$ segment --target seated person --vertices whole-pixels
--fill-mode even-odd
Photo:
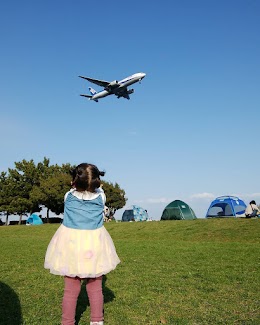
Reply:
[[[247,207],[245,211],[245,214],[246,218],[256,217],[256,216],[260,215],[260,211],[256,204],[257,203],[253,200],[252,200]]]

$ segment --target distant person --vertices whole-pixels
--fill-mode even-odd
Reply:
[[[250,218],[255,217],[259,215],[260,215],[260,211],[256,204],[257,203],[253,200],[252,200],[247,207],[245,211],[245,214],[246,218]]]
[[[120,261],[118,257],[112,240],[109,234],[103,225],[103,212],[106,198],[103,190],[101,187],[100,176],[104,176],[105,173],[98,170],[97,166],[83,162],[72,171],[72,189],[65,194],[64,218],[63,223],[58,229],[49,244],[46,254],[44,267],[50,269],[50,273],[64,276],[64,293],[62,305],[62,325],[70,325],[75,324],[75,317],[77,301],[81,288],[81,280],[87,279],[86,289],[89,298],[91,317],[90,325],[103,325],[103,307],[102,276],[108,273],[115,268]]]
[[[104,221],[107,222],[109,221],[110,211],[108,207],[106,205],[104,208],[103,215]]]

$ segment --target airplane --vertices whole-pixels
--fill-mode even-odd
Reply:
[[[144,73],[140,72],[132,75],[119,81],[115,80],[111,82],[104,81],[82,76],[78,76],[81,78],[87,80],[92,83],[96,84],[104,88],[105,89],[99,92],[98,92],[90,86],[89,89],[91,95],[84,94],[80,94],[80,95],[96,102],[98,102],[99,99],[113,94],[117,96],[117,98],[123,97],[129,100],[130,99],[129,95],[133,93],[134,93],[134,89],[129,89],[128,91],[127,87],[139,81],[140,82],[147,75]]]

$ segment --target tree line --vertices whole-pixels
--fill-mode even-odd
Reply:
[[[50,211],[58,215],[64,212],[64,194],[71,189],[71,178],[70,171],[76,167],[68,163],[60,165],[51,165],[49,159],[44,157],[43,161],[36,164],[33,160],[24,160],[14,163],[15,168],[9,168],[7,172],[1,172],[0,177],[0,214],[6,216],[6,226],[8,223],[8,217],[11,215],[20,215],[19,224],[21,224],[22,216],[26,216],[34,212],[40,212],[44,206],[47,210],[46,214],[47,222],[49,222],[49,215]],[[125,191],[116,183],[114,184],[110,182],[102,181],[102,185],[107,198],[106,205],[110,211],[110,218],[112,218],[117,209],[122,208],[126,203]]]

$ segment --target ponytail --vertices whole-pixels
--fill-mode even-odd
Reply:
[[[100,170],[94,165],[86,163],[79,164],[76,168],[71,171],[72,179],[72,186],[76,188],[76,189],[80,191],[84,191],[86,190],[90,192],[95,192],[96,189],[100,187],[101,183],[100,180],[100,176],[104,176],[106,172],[102,171],[98,171]]]

